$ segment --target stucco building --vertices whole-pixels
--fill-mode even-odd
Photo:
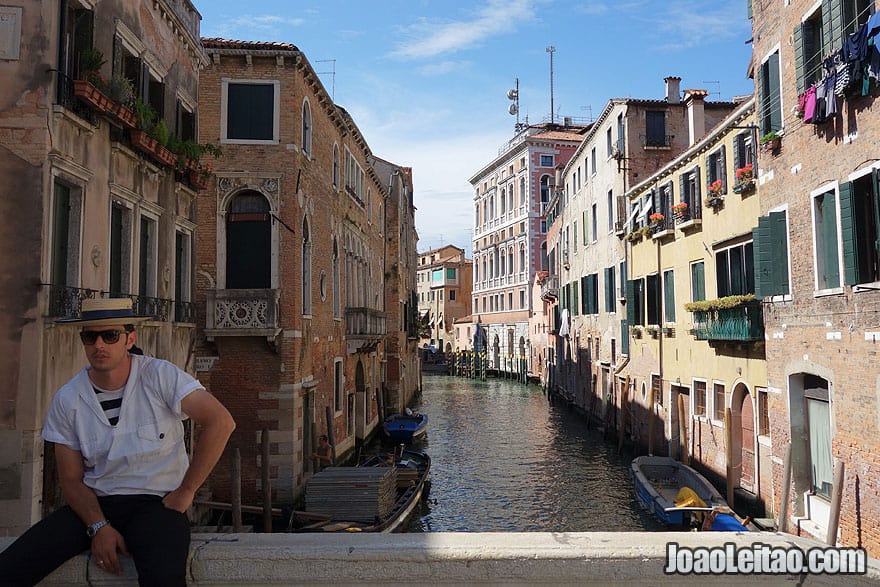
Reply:
[[[5,43],[0,68],[5,82],[0,90],[0,167],[6,186],[0,206],[7,220],[2,233],[0,305],[0,375],[5,383],[0,394],[0,517],[3,533],[18,534],[61,503],[52,450],[46,450],[40,436],[44,414],[55,391],[86,363],[75,325],[56,325],[54,319],[79,316],[82,298],[131,297],[138,312],[156,317],[138,327],[138,344],[147,354],[166,359],[191,372],[196,319],[192,304],[193,244],[196,188],[176,167],[174,153],[138,139],[145,118],[134,116],[135,98],[140,106],[139,113],[153,112],[151,131],[180,140],[194,138],[198,91],[198,70],[205,58],[198,40],[200,16],[189,1],[72,0],[35,2],[7,2],[2,8]]]
[[[434,345],[437,350],[445,352],[454,350],[456,336],[454,322],[471,314],[472,261],[466,258],[464,249],[451,245],[446,245],[441,247],[419,253],[417,272],[418,311],[422,324],[427,323],[427,337],[421,337],[420,346]]]

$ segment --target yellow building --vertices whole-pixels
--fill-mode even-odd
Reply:
[[[757,228],[760,208],[755,177],[757,132],[754,122],[754,100],[750,98],[711,131],[702,134],[700,110],[695,108],[691,121],[691,136],[704,136],[689,149],[627,192],[629,273],[626,285],[626,307],[630,338],[630,363],[617,384],[630,383],[624,415],[629,433],[653,452],[691,461],[712,478],[727,478],[729,492],[737,488],[737,497],[771,503],[770,450],[767,421],[765,342],[761,304],[755,298],[753,230]],[[704,91],[690,91],[685,100],[700,102]]]

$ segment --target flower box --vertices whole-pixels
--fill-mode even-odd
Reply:
[[[187,174],[188,183],[194,190],[202,190],[208,187],[208,176],[198,169],[194,170],[190,169]]]
[[[779,148],[781,144],[781,138],[773,138],[762,142],[761,147],[764,151],[771,152],[776,152]]]
[[[153,152],[153,157],[156,162],[167,167],[173,167],[177,159],[177,155],[173,153],[173,152],[157,142]]]
[[[113,112],[115,120],[122,126],[129,129],[135,129],[137,120],[134,111],[126,106],[119,104],[117,104]]]
[[[720,208],[723,204],[723,196],[709,196],[706,201],[706,205],[711,208],[715,209]]]
[[[755,182],[753,178],[748,180],[742,181],[734,185],[732,189],[733,189],[734,193],[746,194],[752,192],[755,188]]]
[[[141,152],[150,156],[153,156],[155,149],[158,144],[156,140],[149,136],[145,131],[135,129],[130,131],[129,135],[133,148]]]
[[[88,81],[84,80],[74,80],[74,96],[76,97],[96,111],[102,113],[107,113],[114,114],[116,106],[111,99],[101,92],[98,88]]]

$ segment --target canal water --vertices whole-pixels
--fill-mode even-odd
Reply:
[[[628,470],[632,454],[617,455],[616,445],[603,441],[601,433],[587,428],[584,420],[564,404],[552,405],[537,386],[493,379],[483,382],[464,378],[426,375],[423,379],[423,392],[418,409],[429,416],[428,437],[414,445],[428,451],[432,459],[430,491],[419,512],[411,521],[409,532],[564,531],[641,531],[662,529],[659,523],[639,507],[632,490]]]

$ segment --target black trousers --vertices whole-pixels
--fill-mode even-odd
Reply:
[[[160,497],[151,495],[117,495],[98,498],[103,512],[114,528],[123,536],[127,549],[135,562],[140,586],[186,586],[186,564],[189,552],[190,526],[186,515],[164,507]],[[33,586],[70,558],[91,548],[91,539],[87,537],[85,525],[69,506],[65,506],[34,525],[0,554],[0,586]]]

